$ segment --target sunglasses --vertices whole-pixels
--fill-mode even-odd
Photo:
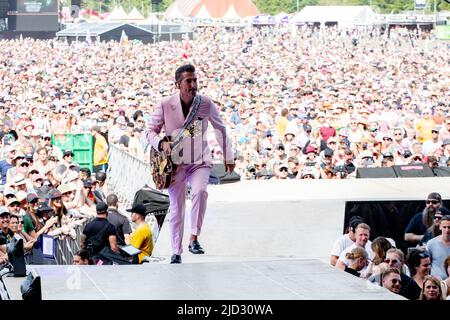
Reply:
[[[426,258],[430,257],[428,253],[426,252],[421,252],[417,255],[421,258]]]
[[[51,139],[52,138],[45,137],[44,140],[46,141],[50,141]]]
[[[426,203],[429,204],[437,204],[440,202],[437,200],[427,200]]]
[[[396,259],[385,259],[384,262],[388,264],[393,263],[391,264],[396,264],[400,261]]]
[[[392,139],[390,138],[383,138],[383,141],[390,141],[388,140],[392,141]]]
[[[402,281],[397,279],[393,279],[391,280],[392,284],[395,284],[393,285],[397,284],[401,285],[402,283]]]
[[[25,164],[22,164],[19,166],[24,167],[29,167],[29,164],[27,163],[23,163]]]

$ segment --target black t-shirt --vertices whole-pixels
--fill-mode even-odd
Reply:
[[[407,227],[406,228],[405,233],[412,233],[418,235],[422,235],[426,232],[427,228],[426,227],[423,223],[423,213],[419,212],[411,219]]]
[[[421,289],[417,284],[414,279],[411,278],[404,274],[401,274],[401,282],[402,280],[401,288],[399,294],[404,297],[410,300],[416,300],[420,297]]]
[[[86,237],[86,243],[88,243],[90,239],[96,235],[101,232],[105,225],[108,224],[108,226],[104,232],[102,238],[102,243],[98,246],[94,246],[92,254],[98,254],[102,249],[106,247],[110,247],[109,240],[109,236],[116,235],[116,228],[104,218],[96,218],[85,226],[83,233]]]
[[[130,139],[130,137],[126,134],[125,134],[120,137],[119,144],[121,144],[125,146],[126,147],[128,147]]]
[[[114,209],[109,209],[108,212],[107,220],[114,226],[115,226],[117,232],[116,234],[118,245],[125,245],[124,236],[124,234],[131,234],[132,230],[129,222],[127,218]]]
[[[14,234],[9,228],[6,234],[1,231],[0,229],[0,245],[5,245],[10,242],[13,237],[14,237]]]

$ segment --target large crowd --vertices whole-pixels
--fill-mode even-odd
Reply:
[[[212,98],[227,126],[236,154],[237,171],[243,179],[340,179],[354,177],[359,167],[390,167],[397,164],[424,163],[432,167],[448,167],[450,163],[450,89],[449,46],[444,42],[434,41],[431,34],[395,28],[389,31],[359,29],[347,30],[329,28],[318,31],[303,27],[295,32],[289,29],[261,28],[237,30],[208,27],[196,30],[193,40],[147,44],[132,40],[126,44],[115,42],[106,43],[57,40],[0,40],[0,169],[1,173],[0,216],[17,216],[24,225],[16,231],[30,247],[40,233],[75,238],[74,229],[96,216],[96,206],[106,201],[108,192],[105,184],[108,146],[115,145],[142,160],[149,162],[148,143],[145,138],[145,129],[160,98],[175,93],[173,74],[176,67],[188,61],[197,67],[200,92]],[[92,134],[95,138],[93,172],[73,162],[74,150],[61,150],[55,142],[65,134]],[[213,159],[219,164],[222,160],[222,152],[211,137],[210,143]],[[3,233],[12,233],[4,219],[1,226]]]

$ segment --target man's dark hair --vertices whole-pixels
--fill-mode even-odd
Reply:
[[[88,178],[92,177],[91,176],[91,170],[88,168],[81,168],[80,171],[81,172],[87,175],[85,176]]]
[[[98,172],[96,174],[96,180],[102,182],[104,182],[106,179],[106,173],[102,171]]]
[[[175,74],[175,78],[176,82],[180,81],[182,76],[182,73],[187,72],[192,72],[192,73],[196,71],[194,66],[190,64],[188,64],[186,65],[181,66],[176,70]]]
[[[108,207],[112,206],[117,207],[118,202],[118,198],[116,194],[112,193],[113,194],[109,194],[106,198],[106,203],[108,206]]]

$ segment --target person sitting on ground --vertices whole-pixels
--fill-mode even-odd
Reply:
[[[331,252],[330,261],[331,266],[335,266],[338,259],[342,252],[348,247],[354,244],[355,240],[355,234],[356,228],[359,224],[363,222],[362,217],[358,216],[352,216],[349,221],[349,225],[346,230],[347,232],[336,240],[333,245]]]
[[[131,234],[130,240],[130,244],[142,251],[138,256],[139,260],[139,263],[142,263],[145,257],[151,256],[153,248],[153,239],[152,232],[149,225],[145,220],[147,213],[146,207],[142,204],[136,204],[130,209],[125,210],[131,213],[132,222],[136,224],[137,226],[136,230]]]
[[[344,271],[345,267],[349,265],[349,261],[346,257],[346,254],[356,247],[360,247],[365,249],[368,254],[369,259],[372,260],[373,258],[373,253],[370,246],[368,242],[370,235],[370,227],[364,223],[360,223],[356,228],[355,239],[356,239],[354,244],[344,250],[341,254],[337,262],[336,267]],[[362,278],[367,278],[367,267],[360,272]]]
[[[368,264],[368,255],[364,248],[356,247],[346,254],[346,258],[349,260],[349,264],[345,267],[344,271],[349,273],[355,276],[360,277],[360,275],[359,271],[363,270]]]
[[[421,291],[419,300],[444,300],[445,298],[443,292],[442,293],[441,281],[439,278],[429,275],[424,278],[423,286]]]

